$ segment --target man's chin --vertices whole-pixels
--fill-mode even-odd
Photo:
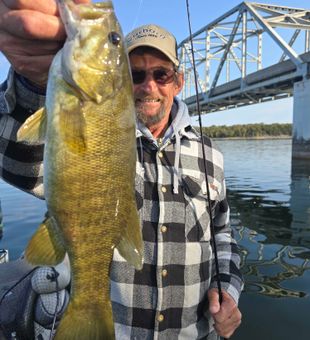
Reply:
[[[163,119],[164,115],[162,112],[150,113],[152,112],[142,112],[138,110],[137,109],[136,115],[137,113],[137,119],[145,125],[148,126],[150,126],[158,123]]]

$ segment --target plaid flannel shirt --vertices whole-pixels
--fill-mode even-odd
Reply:
[[[205,339],[213,331],[212,322],[207,311],[208,306],[207,291],[212,287],[216,287],[212,249],[210,239],[210,220],[207,208],[207,193],[204,175],[201,142],[200,135],[190,126],[190,119],[185,104],[176,98],[171,112],[173,120],[160,145],[145,127],[139,126],[137,133],[136,199],[141,221],[144,244],[144,265],[142,271],[137,271],[122,258],[116,248],[111,267],[111,298],[117,339]],[[8,82],[2,88],[0,106],[2,113],[0,120],[0,168],[3,179],[20,188],[38,196],[43,195],[42,178],[42,145],[30,146],[20,145],[15,142],[16,131],[22,122],[44,100],[39,95],[35,95],[21,84],[11,72]],[[226,198],[222,155],[210,139],[205,137],[204,141],[207,160],[208,177],[213,219],[216,231],[216,238],[222,288],[228,292],[237,302],[243,285],[239,267],[240,260],[236,243],[232,236],[229,220],[229,208]]]
[[[44,105],[45,100],[45,96],[34,93],[28,89],[14,76],[14,73],[11,68],[8,78],[4,83],[0,85],[0,175],[4,180],[13,185],[38,197],[43,198],[43,166],[42,162],[44,145],[40,144],[36,145],[31,145],[20,143],[16,143],[16,133],[23,122],[40,107]],[[21,97],[22,107],[16,99]]]

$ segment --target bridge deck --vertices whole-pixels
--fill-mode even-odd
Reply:
[[[200,93],[199,95],[201,110],[206,113],[252,104],[265,101],[287,97],[293,94],[293,83],[302,79],[300,72],[296,68],[295,64],[290,60],[286,60],[279,63],[247,75],[243,84],[241,78],[236,79],[222,85],[217,86],[212,92],[209,97],[205,94]],[[185,101],[189,108],[191,114],[195,115],[196,107],[196,96],[191,96],[185,100]],[[299,56],[305,62],[310,63],[310,51]]]

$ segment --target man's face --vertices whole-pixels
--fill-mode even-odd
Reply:
[[[173,73],[173,80],[165,84],[156,83],[156,72],[154,78],[154,70],[161,70],[174,71],[173,63],[160,52],[155,50],[151,52],[147,52],[142,55],[132,53],[129,57],[132,71],[146,71],[146,75],[142,82],[138,84],[133,83],[135,103],[137,118],[141,121],[148,127],[150,127],[158,123],[164,119],[168,120],[173,102],[173,98],[179,93],[183,85],[183,76],[174,72]]]

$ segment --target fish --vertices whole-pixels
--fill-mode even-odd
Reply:
[[[67,37],[63,47],[55,56],[51,65],[48,76],[45,105],[28,118],[18,131],[17,141],[36,144],[44,141],[44,192],[48,213],[27,245],[25,256],[27,261],[36,265],[53,265],[61,262],[67,252],[69,258],[72,277],[70,301],[57,329],[55,339],[115,339],[112,309],[109,294],[109,270],[115,248],[131,264],[139,271],[143,265],[143,246],[140,223],[135,197],[136,133],[136,122],[131,73],[122,31],[115,14],[112,2],[108,0],[96,3],[84,4],[76,4],[71,0],[57,0],[60,14],[66,30]]]

